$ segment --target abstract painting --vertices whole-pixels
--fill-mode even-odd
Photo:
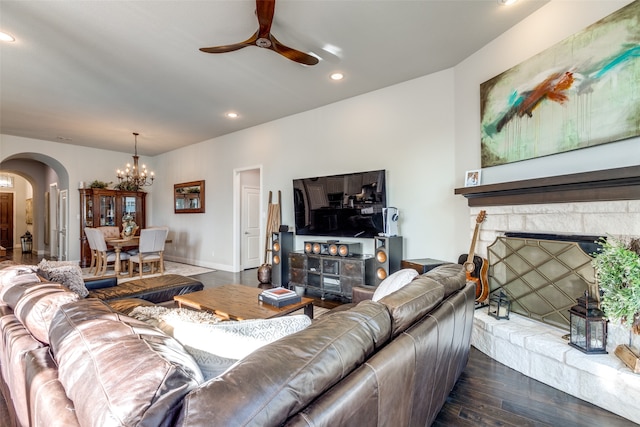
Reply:
[[[640,0],[636,0],[625,7],[522,63],[481,84],[480,88],[481,108],[481,144],[482,168],[535,158],[621,140],[640,135]]]

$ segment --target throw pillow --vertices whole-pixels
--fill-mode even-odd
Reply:
[[[48,261],[44,258],[38,265],[39,272],[48,280],[65,285],[67,287],[72,291],[78,294],[80,297],[85,298],[89,293],[82,277],[82,271],[77,263],[65,261]]]
[[[280,338],[303,329],[311,324],[309,317],[302,315],[286,316],[273,319],[263,319],[239,321],[221,321],[214,315],[207,312],[182,309],[171,309],[158,306],[154,307],[137,307],[129,314],[133,317],[150,322],[179,341],[197,362],[206,380],[218,376],[229,368],[235,363],[257,349]]]
[[[375,291],[372,300],[377,301],[403,287],[414,279],[419,273],[413,269],[402,269],[392,274],[382,281]]]

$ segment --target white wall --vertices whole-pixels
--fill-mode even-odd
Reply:
[[[233,239],[233,169],[262,166],[262,192],[265,210],[268,191],[282,191],[282,212],[283,224],[293,225],[292,180],[296,178],[379,169],[387,169],[388,204],[400,208],[400,233],[405,236],[405,256],[414,258],[427,257],[456,260],[461,249],[449,239],[456,225],[449,214],[455,205],[453,167],[453,70],[448,70],[218,138],[158,156],[154,166],[160,171],[153,201],[155,222],[170,224],[180,241],[167,249],[167,257],[188,260],[194,255],[199,264],[229,270],[234,263],[230,243]],[[177,182],[206,179],[206,214],[175,215],[164,207],[171,205],[169,189]],[[366,252],[373,253],[372,239],[361,239]],[[303,249],[300,238],[296,249]],[[193,233],[194,229],[206,232]]]
[[[462,187],[465,170],[480,169],[480,84],[556,44],[628,4],[630,0],[610,0],[604,1],[582,0],[553,0],[548,4],[455,67],[456,172],[456,185]],[[482,171],[482,184],[558,175],[640,164],[640,137],[628,140],[536,159],[487,168]]]
[[[405,238],[405,258],[431,257],[454,261],[469,248],[469,211],[465,198],[453,194],[454,188],[463,186],[464,171],[480,168],[480,132],[479,87],[481,83],[549,47],[625,5],[629,1],[553,0],[528,18],[454,68],[225,136],[206,141],[149,159],[140,159],[157,172],[158,177],[149,191],[147,220],[154,224],[165,224],[171,226],[173,243],[167,247],[167,257],[227,270],[233,269],[233,170],[262,167],[262,191],[264,210],[268,191],[283,191],[282,215],[284,224],[293,224],[292,179],[304,177],[378,169],[387,169],[389,205],[400,208],[400,232]],[[484,169],[483,183],[507,181],[637,164],[640,157],[640,145],[637,138],[569,153]],[[69,171],[70,207],[78,206],[77,182],[114,179],[114,170],[131,159],[131,155],[50,142],[0,135],[0,162],[15,153],[40,152],[58,160]],[[206,214],[173,214],[173,184],[202,179],[206,180]],[[70,227],[70,259],[78,259],[79,226],[77,217],[72,216]],[[362,241],[366,250],[372,253],[372,241],[368,239]],[[297,248],[303,247],[299,238]]]
[[[480,169],[480,84],[552,46],[628,4],[629,0],[610,0],[604,1],[582,0],[553,0],[522,22],[505,33],[455,67],[455,143],[456,147],[455,181],[456,187],[462,187],[465,170]],[[627,140],[540,158],[482,169],[482,184],[486,184],[628,166],[640,164],[640,137]],[[456,215],[458,222],[469,224],[468,211],[457,210]],[[461,228],[456,236],[457,241],[469,240],[469,228]]]
[[[58,176],[58,190],[69,189],[69,226],[68,230],[69,254],[69,260],[78,261],[80,256],[79,246],[80,238],[79,211],[79,194],[77,190],[79,181],[89,182],[99,180],[107,182],[116,180],[116,169],[132,162],[132,154],[90,148],[79,146],[32,139],[0,134],[0,163],[12,157],[37,160],[55,168],[63,168],[65,173],[63,180]],[[44,235],[44,193],[49,190],[49,180],[56,176],[45,171],[40,175],[33,174],[34,221],[36,215],[39,215],[41,227],[34,227],[33,231],[42,254]],[[141,156],[140,161],[143,163],[152,164],[149,158]]]

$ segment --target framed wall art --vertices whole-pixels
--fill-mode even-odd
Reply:
[[[563,41],[480,85],[481,117],[481,164],[483,168],[575,150],[629,138],[640,135],[640,1],[635,1]]]
[[[481,170],[470,170],[465,173],[465,187],[476,186],[480,185],[481,179]]]
[[[29,198],[25,200],[25,220],[26,224],[33,224],[33,198]]]
[[[178,184],[174,184],[174,213],[205,213],[205,180]]]

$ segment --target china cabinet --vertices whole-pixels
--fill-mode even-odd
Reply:
[[[89,267],[91,256],[90,249],[84,231],[85,227],[118,226],[121,230],[123,217],[128,214],[140,229],[145,228],[145,215],[146,192],[125,191],[105,189],[89,189],[79,189],[80,195],[80,267]]]

